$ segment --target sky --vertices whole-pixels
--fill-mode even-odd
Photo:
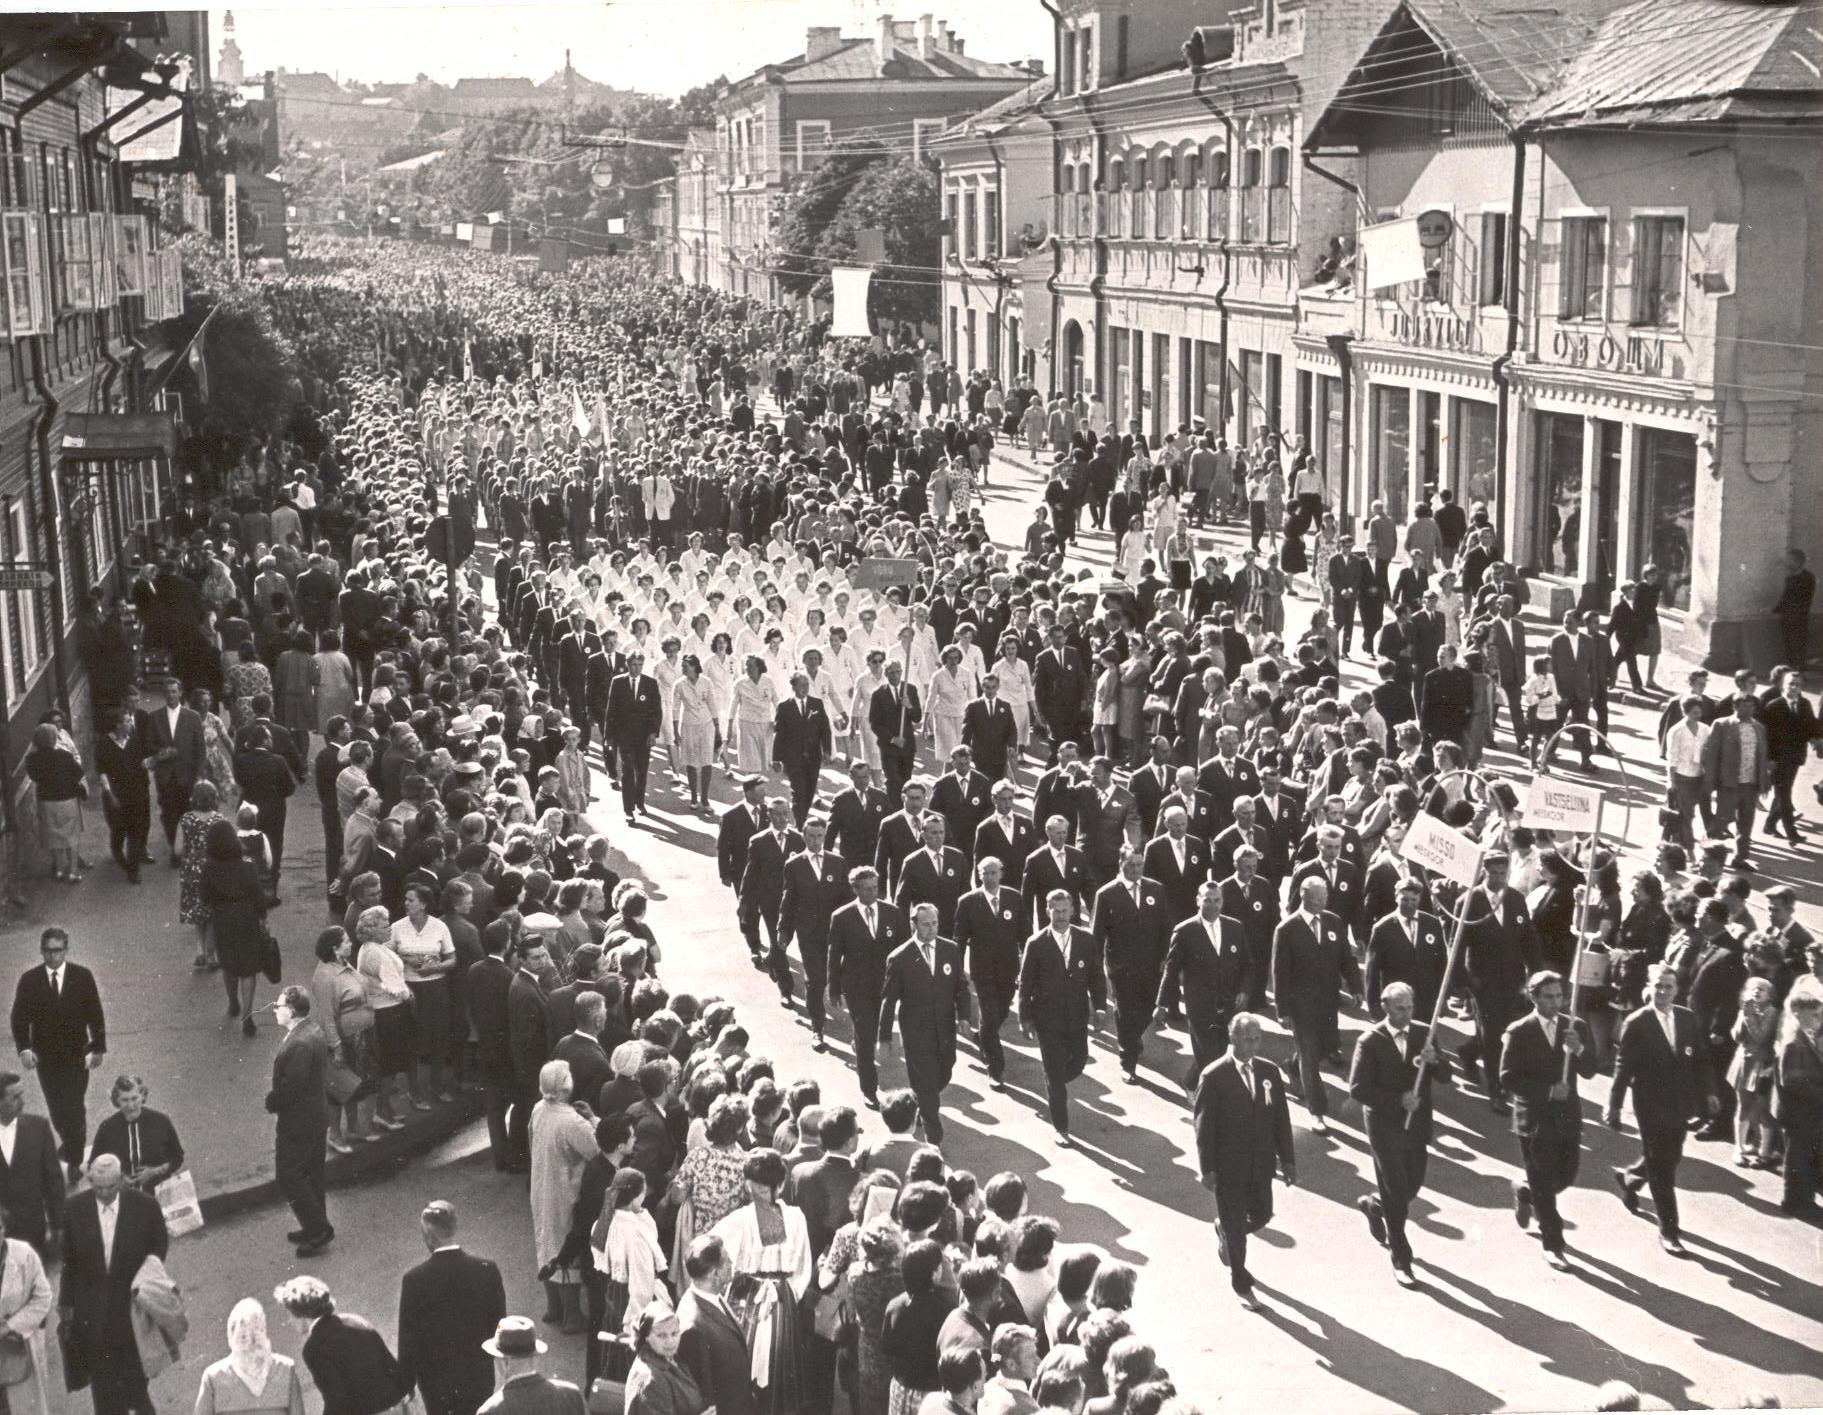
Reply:
[[[603,4],[453,4],[361,5],[330,2],[307,5],[234,7],[236,35],[249,76],[276,67],[329,72],[343,81],[409,81],[421,72],[446,83],[461,77],[528,77],[540,82],[562,69],[566,45],[579,74],[614,87],[673,95],[724,74],[732,78],[802,52],[807,26],[840,26],[847,36],[875,32],[881,13],[912,20],[923,12],[948,21],[973,55],[1008,62],[1051,57],[1050,19],[1037,0],[969,0],[941,9],[934,0],[905,0],[901,6],[869,0],[616,0]],[[211,44],[219,52],[224,11],[210,11]]]

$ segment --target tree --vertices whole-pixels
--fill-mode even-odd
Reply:
[[[854,263],[859,252],[859,232],[876,229],[884,233],[885,263],[877,268],[870,290],[869,311],[876,319],[907,320],[918,324],[936,319],[943,223],[940,185],[935,168],[923,162],[905,158],[871,165],[859,174],[815,248],[822,271],[810,293],[821,299],[831,298],[830,265]]]
[[[778,225],[778,249],[773,253],[781,288],[797,296],[819,290],[828,295],[827,262],[818,259],[824,237],[858,182],[870,171],[888,166],[885,146],[876,140],[867,137],[846,143],[826,155],[819,166],[800,178],[786,199],[783,218]]]

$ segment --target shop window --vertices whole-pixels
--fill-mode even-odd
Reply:
[[[1484,504],[1494,510],[1497,491],[1497,409],[1492,405],[1457,397],[1452,404],[1452,428],[1450,434],[1450,479],[1459,504],[1467,511],[1477,504]]]
[[[1278,245],[1293,241],[1293,212],[1291,198],[1291,153],[1289,147],[1276,147],[1271,150],[1268,162],[1268,221],[1267,240]]]
[[[1253,148],[1243,154],[1242,192],[1242,226],[1240,240],[1245,243],[1262,240],[1265,228],[1265,190],[1263,184],[1265,154],[1261,149]]]
[[[1580,528],[1584,486],[1583,450],[1585,426],[1583,417],[1563,414],[1538,413],[1536,429],[1537,467],[1540,496],[1534,530],[1536,551],[1545,573],[1576,576],[1580,559]]]
[[[1503,305],[1506,297],[1506,268],[1507,214],[1503,212],[1484,212],[1481,216],[1480,247],[1479,252],[1481,273],[1477,301],[1483,307]]]
[[[1639,428],[1635,460],[1635,524],[1632,538],[1633,574],[1643,573],[1648,566],[1656,567],[1662,587],[1661,604],[1666,608],[1683,611],[1690,608],[1695,513],[1697,448],[1694,435],[1653,428]]]
[[[1410,478],[1411,454],[1411,394],[1405,387],[1372,387],[1372,455],[1370,499],[1383,501],[1387,514],[1399,525],[1405,524]]]
[[[1566,319],[1599,319],[1604,318],[1607,239],[1607,221],[1601,217],[1564,218],[1559,316]]]
[[[1681,217],[1643,217],[1634,221],[1632,310],[1631,323],[1641,326],[1672,326],[1677,324],[1681,305],[1684,222]]]

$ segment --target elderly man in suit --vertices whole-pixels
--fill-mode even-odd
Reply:
[[[607,702],[606,739],[612,742],[619,765],[619,779],[627,824],[637,826],[636,814],[647,810],[645,800],[650,754],[662,726],[661,700],[657,681],[643,672],[645,656],[636,652],[627,654],[625,671],[610,683]]]
[[[1613,1083],[1604,1118],[1610,1129],[1619,1129],[1622,1103],[1630,1090],[1641,1144],[1641,1158],[1632,1165],[1613,1169],[1614,1178],[1628,1212],[1638,1213],[1640,1189],[1649,1188],[1659,1227],[1661,1247],[1674,1256],[1683,1256],[1675,1178],[1691,1122],[1711,1118],[1721,1110],[1706,1036],[1693,1011],[1675,1004],[1677,985],[1676,968],[1659,962],[1647,970],[1650,1002],[1625,1018],[1619,1034]]]
[[[1108,758],[1098,756],[1091,762],[1091,781],[1079,790],[1078,842],[1083,851],[1091,889],[1096,889],[1116,876],[1124,847],[1143,845],[1137,811],[1130,793],[1113,779],[1113,764]]]
[[[1042,928],[1049,916],[1048,902],[1052,893],[1060,890],[1068,895],[1080,917],[1090,896],[1086,863],[1082,851],[1067,843],[1070,829],[1069,821],[1059,812],[1042,821],[1046,836],[1045,842],[1029,854],[1024,864],[1022,886],[1031,928]]]
[[[465,1252],[457,1239],[457,1214],[446,1200],[433,1200],[420,1214],[420,1231],[430,1257],[403,1275],[399,1302],[397,1359],[403,1377],[421,1392],[428,1415],[472,1415],[494,1392],[494,1368],[483,1344],[507,1314],[502,1274],[494,1262]]]
[[[1162,816],[1163,829],[1144,849],[1144,873],[1157,880],[1163,889],[1170,922],[1177,923],[1195,912],[1197,896],[1202,884],[1212,876],[1209,846],[1189,833],[1187,814],[1181,806],[1173,804],[1164,809]]]
[[[967,859],[960,850],[945,844],[950,832],[944,817],[931,810],[922,817],[923,846],[906,856],[900,866],[894,902],[902,914],[910,918],[915,907],[924,903],[936,905],[940,929],[946,937],[952,936],[957,902],[968,887],[969,871]]]
[[[1760,796],[1772,782],[1771,763],[1766,727],[1758,719],[1758,700],[1744,693],[1733,700],[1734,715],[1714,722],[1702,753],[1705,789],[1715,794],[1717,821],[1734,825],[1735,843],[1731,867],[1737,868],[1750,864],[1753,825]]]
[[[986,858],[993,857],[1002,861],[1006,885],[1017,892],[1021,887],[1025,861],[1037,843],[1038,832],[1031,817],[1018,813],[1015,809],[1017,789],[1013,780],[1003,779],[994,783],[991,792],[992,810],[976,828],[973,841],[973,862],[977,868]]]
[[[776,766],[784,772],[791,789],[793,815],[800,829],[808,816],[815,797],[823,761],[833,748],[832,728],[824,703],[809,695],[810,680],[806,674],[799,672],[791,676],[792,693],[775,710],[773,753]]]
[[[720,1415],[756,1415],[751,1376],[751,1356],[742,1324],[734,1317],[725,1296],[734,1271],[722,1240],[711,1233],[696,1237],[687,1250],[684,1267],[690,1285],[678,1302],[677,1313],[683,1332],[676,1359],[692,1374],[704,1401]]]
[[[904,667],[897,658],[888,658],[885,665],[886,681],[874,691],[868,707],[868,727],[874,734],[878,747],[886,794],[894,803],[898,802],[905,784],[916,771],[917,733],[922,714],[917,688],[904,681]]]
[[[1106,972],[1115,1005],[1117,1045],[1123,1076],[1130,1083],[1136,1082],[1144,1035],[1151,1018],[1173,918],[1162,882],[1145,874],[1143,855],[1130,845],[1123,850],[1118,876],[1097,891],[1091,932]]]
[[[854,863],[869,862],[875,859],[881,825],[891,810],[886,793],[873,784],[873,770],[865,760],[857,758],[850,765],[852,784],[836,795],[829,809],[827,847],[830,852]]]
[[[793,992],[789,967],[780,936],[780,919],[787,861],[804,849],[804,837],[792,827],[791,806],[782,796],[767,801],[768,827],[750,837],[738,895],[738,921],[754,967],[769,972],[787,1004]],[[764,922],[770,947],[763,951],[759,933]]]
[[[1181,994],[1192,1054],[1191,1066],[1183,1081],[1185,1092],[1193,1093],[1199,1076],[1228,1048],[1231,1019],[1256,997],[1250,944],[1244,923],[1224,912],[1222,886],[1207,880],[1199,887],[1196,913],[1173,929],[1164,961],[1156,1001],[1155,1020],[1163,1027],[1172,1014]]]
[[[287,1032],[274,1058],[271,1083],[264,1108],[277,1118],[275,1164],[278,1186],[300,1224],[290,1235],[300,1258],[313,1256],[327,1246],[335,1234],[325,1210],[325,1141],[328,1125],[328,1108],[324,1081],[328,1063],[328,1041],[320,1026],[310,1016],[312,1000],[309,990],[294,985],[283,988],[273,1006],[274,1017]]]
[[[70,936],[62,927],[50,926],[41,932],[40,950],[43,963],[20,974],[11,1011],[11,1031],[24,1069],[37,1072],[71,1183],[79,1176],[86,1137],[86,1093],[90,1072],[103,1062],[107,1048],[105,1015],[94,976],[86,967],[69,961]]]
[[[1026,936],[1024,903],[1017,890],[1003,884],[1007,868],[999,856],[990,854],[981,859],[976,869],[980,887],[963,896],[956,907],[955,940],[975,989],[978,1021],[976,1035],[992,1089],[1004,1090],[1005,1055],[999,1032],[1016,996],[1022,942]]]
[[[943,1129],[940,1113],[941,1094],[954,1072],[959,1020],[970,1015],[969,995],[959,950],[950,939],[939,937],[939,913],[935,903],[918,903],[909,911],[914,936],[888,956],[881,998],[879,1045],[890,1056],[893,1026],[897,1020],[903,1038],[909,1086],[916,1097],[929,1142],[941,1145]]]
[[[1357,1200],[1375,1240],[1388,1248],[1399,1285],[1416,1287],[1406,1226],[1410,1203],[1423,1188],[1432,1128],[1431,1082],[1448,1074],[1447,1065],[1432,1041],[1428,1025],[1414,1020],[1415,995],[1408,983],[1391,981],[1377,998],[1382,1019],[1359,1038],[1350,1071],[1349,1095],[1362,1106],[1375,1169],[1376,1191]]]
[[[1526,1178],[1515,1185],[1515,1219],[1523,1230],[1536,1214],[1547,1263],[1560,1270],[1568,1270],[1562,1223],[1557,1206],[1558,1195],[1574,1184],[1580,1164],[1581,1116],[1577,1082],[1594,1076],[1597,1055],[1585,1022],[1563,1014],[1565,987],[1560,974],[1546,970],[1532,974],[1525,987],[1535,1010],[1508,1026],[1501,1049],[1500,1072],[1503,1088],[1514,1097],[1513,1127],[1519,1139]]]
[[[590,1105],[613,1075],[608,1056],[601,1043],[600,1036],[607,1020],[608,1002],[602,994],[591,991],[575,993],[572,1008],[574,1028],[556,1038],[551,1058],[565,1061],[570,1066],[573,1084],[572,1093],[575,1098],[587,1101]]]
[[[1047,897],[1048,926],[1028,940],[1021,963],[1018,988],[1021,1029],[1029,1036],[1036,1033],[1046,1081],[1049,1112],[1060,1147],[1070,1146],[1068,1083],[1082,1073],[1089,1059],[1088,1032],[1091,1020],[1099,1017],[1106,1007],[1106,982],[1090,931],[1072,924],[1076,903],[1067,889],[1056,888]]]
[[[1271,1185],[1275,1168],[1289,1188],[1296,1185],[1296,1161],[1284,1083],[1277,1067],[1260,1054],[1262,1023],[1256,1015],[1242,1011],[1230,1022],[1230,1051],[1204,1068],[1196,1085],[1193,1106],[1199,1172],[1203,1186],[1215,1195],[1218,1254],[1230,1271],[1231,1286],[1245,1309],[1257,1310],[1252,1278],[1246,1266],[1247,1237],[1268,1225],[1273,1213]]]
[[[804,849],[786,862],[777,936],[779,950],[786,949],[795,936],[805,973],[807,1007],[817,1052],[825,1050],[825,1001],[829,983],[828,958],[829,927],[835,910],[849,899],[848,864],[841,856],[825,850],[828,827],[823,817],[812,817],[803,824]]]
[[[587,1407],[580,1389],[572,1383],[542,1373],[538,1358],[547,1351],[546,1343],[536,1337],[536,1329],[530,1318],[506,1315],[497,1323],[494,1336],[480,1345],[482,1350],[497,1361],[500,1385],[479,1409],[487,1415],[583,1415]]]
[[[132,1322],[132,1284],[147,1256],[165,1257],[169,1235],[156,1198],[126,1186],[119,1158],[103,1154],[89,1165],[90,1188],[69,1201],[66,1245],[58,1301],[63,1326],[67,1384],[73,1389],[90,1386],[96,1415],[153,1415],[155,1408],[149,1395]]]
[[[856,1070],[864,1098],[869,1107],[878,1109],[875,1047],[888,957],[908,936],[906,923],[897,909],[879,898],[879,873],[865,864],[850,871],[848,881],[855,898],[835,912],[829,928],[829,975],[835,986],[830,993],[831,1004],[847,1008],[853,1026]]]
[[[144,763],[152,772],[163,830],[172,852],[171,863],[174,868],[181,863],[175,852],[178,822],[189,809],[191,791],[202,773],[206,750],[201,717],[183,703],[183,686],[175,676],[164,681],[164,705],[141,716],[139,734]]]
[[[1345,991],[1357,1006],[1361,1002],[1362,985],[1357,964],[1340,919],[1327,910],[1327,887],[1320,877],[1305,878],[1299,889],[1299,908],[1282,922],[1274,937],[1272,960],[1273,996],[1278,1015],[1289,1025],[1294,1045],[1294,1070],[1315,1131],[1327,1133],[1328,1092],[1320,1071],[1320,1060],[1338,1044],[1338,996]]]
[[[0,1153],[0,1201],[9,1216],[7,1233],[29,1244],[42,1255],[59,1247],[64,1226],[66,1185],[52,1128],[42,1116],[24,1114],[26,1095],[23,1078],[12,1072],[0,1072],[0,1131],[10,1126],[13,1136],[11,1154]]]

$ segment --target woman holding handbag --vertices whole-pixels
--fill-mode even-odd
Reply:
[[[159,1184],[182,1168],[185,1155],[171,1119],[147,1105],[149,1086],[139,1075],[125,1074],[116,1078],[109,1095],[116,1112],[103,1120],[97,1128],[89,1158],[91,1164],[99,1155],[110,1154],[119,1158],[128,1184],[151,1194]]]
[[[81,764],[73,753],[59,742],[57,729],[50,723],[40,723],[33,731],[31,746],[23,766],[34,787],[38,805],[41,836],[50,855],[55,879],[68,882],[80,882],[77,847],[83,828],[83,803],[90,793]]]
[[[45,1383],[46,1345],[44,1334],[53,1308],[53,1294],[38,1253],[26,1242],[5,1237],[7,1216],[0,1207],[0,1389],[9,1415],[50,1415]]]
[[[257,1033],[253,1014],[258,975],[267,966],[267,932],[265,920],[269,902],[260,868],[245,856],[241,839],[232,823],[220,818],[209,827],[204,846],[206,856],[201,877],[201,897],[209,912],[213,942],[228,996],[228,1016],[242,1016],[242,1035],[251,1038]]]

